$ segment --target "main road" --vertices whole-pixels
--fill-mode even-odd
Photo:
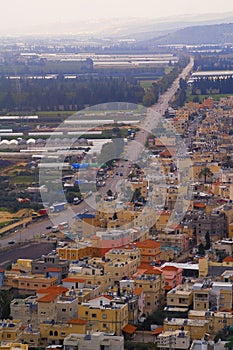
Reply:
[[[168,90],[164,94],[160,96],[158,103],[154,104],[152,107],[148,108],[148,112],[144,120],[139,125],[140,130],[135,134],[135,139],[126,145],[117,169],[115,169],[115,174],[106,179],[106,183],[105,187],[101,189],[100,193],[102,194],[111,188],[113,192],[119,188],[122,181],[126,179],[130,170],[129,165],[134,162],[137,162],[139,154],[140,154],[145,146],[147,138],[150,132],[156,125],[156,115],[162,117],[169,105],[169,102],[179,88],[179,82],[180,78],[186,79],[192,70],[194,62],[192,56],[188,65],[184,69]],[[51,221],[48,217],[37,222],[33,222],[25,228],[23,228],[11,234],[7,237],[1,238],[0,243],[2,248],[9,246],[7,241],[12,240],[16,243],[22,243],[39,237],[47,232],[46,227],[57,224],[60,222],[65,221],[72,222],[75,213],[83,213],[87,212],[90,213],[95,211],[95,205],[88,205],[88,203],[95,203],[95,198],[90,198],[76,206],[72,205],[69,209],[62,212],[57,216],[51,217]],[[119,175],[116,175],[117,171]]]

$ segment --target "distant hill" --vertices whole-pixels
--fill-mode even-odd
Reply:
[[[156,44],[194,44],[192,45],[199,44],[216,44],[233,43],[233,23],[224,24],[206,25],[195,26],[191,26],[171,32],[170,34],[164,35],[159,38],[155,37],[153,41]]]

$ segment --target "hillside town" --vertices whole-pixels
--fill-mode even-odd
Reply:
[[[12,291],[14,297],[8,301],[9,310],[1,321],[1,349],[11,349],[11,343],[19,349],[36,348],[123,350],[128,343],[141,342],[162,349],[205,349],[220,349],[231,348],[229,337],[233,335],[232,295],[233,291],[233,193],[232,150],[233,96],[221,98],[218,102],[209,97],[201,103],[189,102],[177,110],[169,108],[165,116],[185,142],[188,152],[181,157],[175,156],[176,141],[174,136],[163,135],[163,129],[150,135],[146,133],[147,139],[148,160],[145,167],[141,168],[126,159],[120,160],[114,167],[101,171],[106,183],[103,189],[105,196],[99,203],[96,212],[87,210],[77,214],[72,228],[67,225],[58,229],[60,236],[54,242],[54,250],[35,259],[20,258],[0,270],[0,290],[6,294]],[[125,169],[125,174],[133,195],[127,199],[116,197],[108,187],[108,180],[122,175],[118,171]],[[180,196],[182,185],[180,179],[179,162],[186,164],[189,157],[191,166],[182,168],[189,188]],[[186,210],[179,222],[171,221],[172,214],[183,206],[187,198]],[[164,180],[163,185],[158,177],[158,168],[162,169]],[[39,238],[46,241],[49,229]],[[3,299],[1,309],[8,302]],[[153,205],[149,205],[151,196]],[[190,190],[192,195],[187,199]]]

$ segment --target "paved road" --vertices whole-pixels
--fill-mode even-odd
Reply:
[[[41,242],[39,243],[29,243],[25,246],[21,246],[17,245],[17,249],[16,250],[16,246],[8,247],[8,249],[3,251],[0,251],[0,266],[1,268],[5,268],[7,267],[13,262],[20,258],[31,259],[35,259],[41,257],[41,255],[50,253],[54,248],[54,244],[51,242]]]

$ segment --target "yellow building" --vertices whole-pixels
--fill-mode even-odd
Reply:
[[[233,222],[229,224],[228,227],[228,236],[229,238],[233,238]]]
[[[164,327],[164,331],[170,331],[181,330],[181,328],[183,328],[185,332],[186,331],[190,332],[190,336],[192,340],[195,339],[201,339],[204,337],[205,333],[208,333],[209,325],[209,321],[207,320],[188,319],[178,318],[166,318],[163,325]]]
[[[208,259],[206,258],[200,258],[199,261],[199,277],[202,278],[207,276],[208,274]]]
[[[46,277],[43,275],[21,275],[20,272],[10,271],[5,271],[4,279],[4,283],[3,286],[6,287],[11,288],[15,288],[22,292],[26,291],[28,292],[35,291],[40,288],[46,288],[52,286],[56,286],[58,283],[58,278],[57,276],[51,277]]]
[[[159,230],[157,231],[164,230],[168,224],[169,220],[170,220],[171,212],[169,211],[165,211],[161,212],[156,221],[155,225],[155,229]]]
[[[181,308],[187,311],[191,306],[193,301],[193,287],[190,285],[185,285],[179,285],[168,292],[166,297],[167,299],[167,306],[170,307]]]
[[[134,276],[135,284],[135,288],[142,288],[144,293],[145,298],[144,305],[144,312],[147,316],[150,314],[163,304],[164,300],[164,276],[162,273],[162,271],[156,268],[149,268],[143,269],[139,267],[137,274]]]
[[[84,334],[87,332],[87,323],[85,320],[77,319],[74,319],[70,320],[66,323],[61,323],[57,324],[52,322],[47,323],[43,323],[40,325],[40,329],[41,339],[40,345],[45,346],[47,346],[51,344],[61,344],[65,338],[66,337],[73,333]]]
[[[231,327],[232,325],[233,320],[233,316],[231,312],[218,312],[202,311],[190,310],[188,315],[189,319],[200,320],[208,320],[209,322],[208,328],[208,332],[215,335],[225,327]]]
[[[210,289],[205,287],[203,283],[195,283],[193,286],[193,308],[194,310],[207,311],[209,308],[209,297]]]
[[[128,304],[118,304],[114,303],[113,299],[109,296],[104,295],[91,300],[87,303],[81,304],[78,309],[78,317],[83,320],[87,321],[88,325],[91,327],[95,327],[98,331],[103,332],[110,333],[114,333],[117,335],[122,335],[122,330],[128,323]]]
[[[139,189],[142,196],[142,197],[146,198],[147,197],[148,187],[148,181],[145,179],[141,179],[138,181],[132,181],[130,182],[132,189],[133,193],[136,189]]]
[[[16,263],[12,263],[12,267],[11,270],[14,271],[23,271],[29,273],[31,273],[32,265],[32,260],[30,259],[17,259],[17,262]]]
[[[22,325],[21,320],[17,319],[18,320],[15,319],[11,320],[1,320],[0,323],[0,341],[3,342],[13,342],[18,341],[18,339],[22,331],[21,327]]]
[[[28,344],[16,343],[8,343],[6,344],[1,344],[0,349],[1,350],[28,350]]]
[[[211,174],[219,174],[220,172],[221,167],[216,163],[205,163],[201,162],[199,163],[197,162],[196,164],[195,162],[190,170],[192,171],[193,179],[195,181],[200,181],[201,178],[204,182],[204,177],[200,178],[200,174],[202,170],[206,167],[213,173]],[[207,181],[210,181],[211,179],[211,177],[209,177],[208,176]]]
[[[96,246],[90,244],[85,246],[84,244],[80,243],[80,245],[79,247],[75,247],[69,246],[59,247],[56,249],[58,254],[60,258],[64,260],[75,261],[82,258],[89,257],[100,257],[101,255],[101,249]]]

